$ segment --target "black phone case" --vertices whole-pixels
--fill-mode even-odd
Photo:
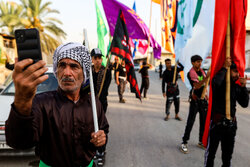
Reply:
[[[33,29],[17,29],[15,32],[15,36],[17,48],[18,57],[18,61],[20,61],[24,59],[30,58],[34,60],[33,64],[34,63],[40,60],[42,60],[42,56],[40,43],[40,39],[39,32],[36,28],[31,28]]]

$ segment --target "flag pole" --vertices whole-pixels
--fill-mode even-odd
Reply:
[[[176,80],[176,76],[177,68],[177,63],[176,61],[175,65],[173,78],[173,82],[171,83],[175,84]]]
[[[92,111],[93,113],[94,127],[96,133],[99,129],[98,126],[98,121],[96,107],[95,95],[93,83],[92,68],[92,64],[90,67],[90,85],[91,97]]]
[[[101,84],[100,89],[98,94],[98,98],[99,98],[103,88],[104,83],[106,76],[108,66],[110,63],[110,58],[111,52],[109,48],[108,54],[108,58],[105,69]],[[109,42],[113,41],[112,40],[111,34],[109,37]]]
[[[205,83],[201,96],[202,101],[205,97],[205,96],[207,89],[210,79],[210,75]],[[209,74],[211,70],[211,69],[211,65],[208,71]]]
[[[152,11],[152,0],[151,0],[150,9],[150,14],[149,27],[149,33],[148,42],[148,46],[146,54],[147,55],[147,59],[146,60],[148,65],[149,61],[148,54],[150,46],[150,38],[151,32],[150,31],[151,27],[151,23]]]
[[[226,80],[226,107],[225,105],[226,111],[226,117],[229,121],[231,119],[230,108],[231,104],[230,103],[230,67],[227,67]],[[230,58],[230,32],[231,34],[230,29],[230,9],[229,7],[228,22],[227,26],[226,43],[226,59]]]

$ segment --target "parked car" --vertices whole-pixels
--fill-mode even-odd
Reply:
[[[247,81],[246,86],[249,92],[250,92],[250,68],[249,68],[245,69],[244,77],[245,76],[247,76]]]
[[[30,155],[34,154],[34,150],[27,150],[25,151],[15,150],[11,148],[6,144],[5,135],[5,121],[7,120],[10,110],[11,105],[13,102],[14,101],[15,89],[13,81],[11,80],[10,84],[0,93],[0,104],[1,108],[0,117],[0,155]],[[56,90],[58,86],[58,82],[53,73],[53,71],[52,67],[48,67],[49,70],[45,73],[49,75],[49,78],[45,81],[42,83],[38,85],[36,94],[48,91]]]
[[[140,69],[140,64],[135,63],[134,66],[134,70],[137,71]]]
[[[12,71],[7,77],[4,82],[3,85],[0,85],[0,92],[5,88],[6,88],[7,85],[11,82],[12,78]]]

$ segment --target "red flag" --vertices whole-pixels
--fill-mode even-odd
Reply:
[[[120,9],[120,12],[118,16],[112,42],[111,45],[111,53],[118,56],[123,59],[125,60],[125,66],[127,74],[127,78],[130,83],[131,92],[135,93],[137,98],[141,99],[140,91],[139,91],[135,73],[134,68],[132,56],[131,52],[131,48],[129,42],[129,38],[127,30],[124,16],[122,11]]]
[[[230,18],[231,26],[231,57],[232,61],[234,61],[237,66],[240,76],[244,76],[245,64],[245,43],[246,35],[245,20],[247,12],[247,0],[216,0],[215,9],[214,31],[213,38],[212,54],[211,73],[210,75],[211,81],[216,73],[221,69],[224,63],[226,55],[226,37],[227,23],[228,21],[229,7],[231,16]],[[203,143],[205,147],[207,144],[207,140],[208,136],[211,117],[212,99],[212,91],[210,91],[209,97],[209,103],[208,110],[203,138]],[[210,83],[210,90],[212,89]]]
[[[148,44],[147,41],[143,40],[139,40],[138,49],[139,52],[144,55],[146,52],[148,48]]]

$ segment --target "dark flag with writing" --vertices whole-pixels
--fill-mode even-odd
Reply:
[[[137,98],[141,99],[141,97],[137,82],[135,73],[134,68],[133,62],[130,45],[129,44],[129,38],[126,25],[124,16],[122,11],[120,9],[119,15],[117,20],[115,29],[112,42],[111,45],[111,54],[113,54],[125,60],[125,66],[127,74],[127,79],[130,83],[131,92],[135,93]]]

